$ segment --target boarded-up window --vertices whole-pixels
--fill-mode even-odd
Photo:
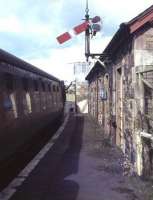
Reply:
[[[151,50],[153,50],[153,35],[146,35],[146,49]]]

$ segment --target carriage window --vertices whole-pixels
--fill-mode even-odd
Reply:
[[[56,92],[56,88],[54,84],[53,87],[53,92]]]
[[[110,75],[107,75],[105,76],[108,81],[109,76]]]
[[[13,75],[8,73],[7,73],[3,76],[5,76],[6,86],[7,89],[9,90],[13,90]]]
[[[45,92],[45,83],[43,82],[41,82],[43,92],[44,90]]]
[[[57,85],[57,92],[59,92],[59,87]]]
[[[27,93],[28,90],[28,79],[27,78],[23,78],[22,80],[23,88]]]
[[[48,84],[48,91],[51,92],[51,86],[52,85]]]
[[[37,91],[38,91],[38,84],[37,80],[34,80],[34,90]]]

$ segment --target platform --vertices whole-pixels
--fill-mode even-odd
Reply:
[[[123,160],[122,153],[116,147],[111,145],[108,139],[105,138],[103,133],[99,126],[95,123],[92,120],[88,115],[80,114],[77,115],[71,114],[65,123],[65,127],[61,128],[61,132],[56,139],[55,137],[56,142],[49,147],[44,147],[49,149],[43,157],[38,161],[30,172],[26,175],[26,170],[22,172],[12,184],[1,193],[0,200],[8,200],[6,199],[15,200],[124,200],[145,199],[145,195],[143,190],[140,189],[144,187],[143,182],[137,178],[136,180],[134,179],[130,182],[128,177],[123,176],[124,171],[122,166]]]

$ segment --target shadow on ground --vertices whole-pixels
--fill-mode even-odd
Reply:
[[[65,153],[64,154],[61,162],[56,171],[56,180],[54,181],[54,185],[52,189],[52,198],[49,199],[60,200],[66,200],[70,199],[71,200],[76,200],[79,189],[79,184],[74,181],[69,179],[68,175],[69,176],[78,172],[79,161],[79,157],[82,145],[83,126],[84,124],[84,117],[80,115],[81,116],[76,116],[76,120],[75,124],[74,131],[71,138],[69,147]]]

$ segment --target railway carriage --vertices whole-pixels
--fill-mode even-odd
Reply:
[[[61,117],[63,113],[64,103],[64,84],[58,79],[54,77],[26,62],[0,49],[0,162],[7,159],[18,151],[34,137],[38,132],[49,124],[57,120]]]

